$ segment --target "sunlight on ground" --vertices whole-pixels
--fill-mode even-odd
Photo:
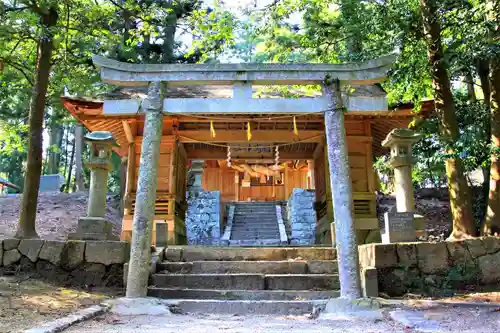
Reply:
[[[0,278],[0,332],[10,333],[21,332],[26,329],[31,328],[41,323],[55,319],[68,314],[78,309],[87,307],[101,302],[106,299],[120,294],[120,290],[106,290],[86,291],[68,288],[61,288],[45,282],[33,278],[25,277],[5,276]]]

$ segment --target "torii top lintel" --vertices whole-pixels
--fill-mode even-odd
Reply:
[[[338,79],[342,82],[353,84],[373,84],[381,81],[386,77],[386,73],[395,61],[396,55],[392,54],[375,59],[358,63],[328,64],[187,64],[134,64],[121,62],[99,56],[93,56],[93,63],[101,69],[101,77],[103,82],[125,86],[135,86],[146,85],[150,82],[157,81],[164,81],[172,85],[225,85],[237,82],[250,82],[257,85],[319,84],[327,78]]]

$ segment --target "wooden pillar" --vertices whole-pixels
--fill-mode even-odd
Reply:
[[[128,152],[127,168],[126,179],[126,187],[124,199],[124,215],[131,215],[132,209],[132,194],[135,188],[136,159],[135,143],[129,143]]]
[[[235,181],[234,179],[235,187],[235,201],[239,201],[240,184],[239,177],[240,179],[239,171],[235,171]]]
[[[314,160],[307,160],[308,167],[308,171],[307,175],[308,179],[307,183],[308,185],[308,189],[315,189],[314,172]]]
[[[290,195],[289,182],[289,168],[287,163],[285,164],[284,173],[284,178],[283,182],[285,195],[285,200],[288,200]]]

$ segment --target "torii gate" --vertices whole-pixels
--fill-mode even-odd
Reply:
[[[358,265],[358,255],[353,214],[352,188],[349,170],[344,123],[344,112],[373,112],[388,111],[386,97],[356,96],[347,96],[341,91],[342,86],[374,84],[383,80],[387,71],[395,60],[394,54],[365,62],[332,65],[328,64],[141,64],[124,63],[97,56],[93,56],[93,61],[101,70],[101,77],[104,82],[126,86],[148,86],[148,96],[143,100],[104,100],[104,115],[135,114],[142,111],[145,115],[144,136],[142,144],[133,228],[130,260],[128,272],[127,297],[146,297],[151,255],[150,251],[156,189],[156,179],[159,159],[162,119],[164,113],[180,113],[184,114],[209,113],[219,114],[230,113],[253,114],[278,113],[295,114],[315,112],[324,112],[324,117],[333,203],[338,260],[341,296],[350,299],[360,298],[360,277]],[[165,99],[163,94],[165,85],[229,85],[233,85],[233,96],[229,99],[206,99],[202,98],[182,99],[173,98]],[[315,98],[252,98],[252,85],[291,85],[321,84],[323,89],[322,96]]]

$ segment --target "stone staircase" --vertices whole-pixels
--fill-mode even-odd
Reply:
[[[276,212],[276,202],[241,202],[234,204],[235,210],[232,225],[231,237],[229,243],[230,246],[278,246],[281,244],[279,228]]]
[[[169,247],[159,259],[156,268],[156,273],[152,275],[148,295],[169,300],[182,312],[188,313],[265,314],[302,314],[311,313],[314,307],[323,307],[327,299],[339,296],[339,284],[337,271],[336,251],[332,248],[313,247],[309,248],[289,248],[285,247],[275,248],[249,248],[229,247],[221,248],[199,247]]]

